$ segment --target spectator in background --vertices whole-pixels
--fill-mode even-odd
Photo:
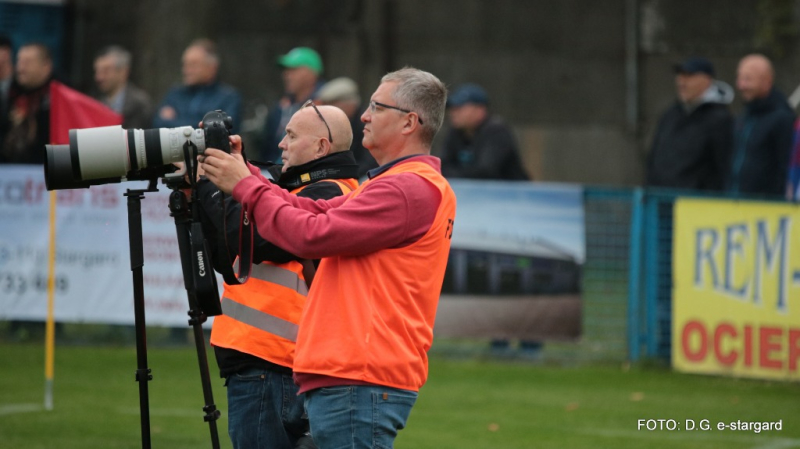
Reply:
[[[152,109],[151,100],[148,94],[129,82],[131,63],[131,53],[120,46],[108,46],[99,53],[94,62],[94,75],[99,94],[96,98],[123,117],[122,127],[126,129],[137,128],[142,129],[151,127]]]
[[[353,139],[350,148],[358,164],[358,178],[363,179],[366,175],[367,171],[377,167],[377,163],[370,153],[362,145],[364,124],[361,120],[361,100],[357,84],[351,78],[341,77],[330,80],[321,87],[315,97],[318,103],[337,107],[343,110],[348,117],[353,131]]]
[[[50,143],[50,84],[53,78],[53,63],[49,49],[43,43],[29,43],[20,47],[17,53],[15,72],[16,77],[9,90],[9,111],[3,119],[3,142],[0,151],[0,163],[14,163],[43,164],[45,159],[45,145]]]
[[[6,35],[0,35],[0,116],[5,117],[8,106],[8,96],[13,77],[14,68],[12,56],[12,41]]]
[[[323,71],[323,66],[321,58],[315,50],[305,47],[296,47],[286,54],[278,57],[278,65],[283,68],[282,75],[285,93],[283,97],[269,109],[267,119],[262,137],[261,147],[256,159],[266,162],[279,162],[281,151],[278,146],[285,134],[285,127],[292,116],[307,100],[312,99],[323,84],[320,78]]]
[[[232,117],[234,126],[232,132],[236,133],[241,119],[241,98],[239,94],[234,88],[219,81],[218,76],[220,61],[215,44],[209,39],[199,39],[192,42],[183,53],[182,60],[182,68],[183,84],[172,88],[167,94],[158,108],[152,124],[156,128],[164,127],[197,126],[207,112],[220,109]]]
[[[442,173],[447,179],[462,178],[523,181],[531,179],[522,164],[519,148],[511,128],[500,118],[489,111],[489,99],[485,90],[477,84],[467,83],[458,87],[447,100],[447,109],[450,127],[445,139],[441,155]],[[507,352],[510,347],[510,340],[503,338],[493,338],[490,343],[492,351],[499,354]],[[531,354],[539,354],[542,344],[536,341],[520,341],[520,349]]]
[[[675,66],[677,101],[663,113],[657,127],[648,158],[646,180],[648,186],[688,189],[721,191],[729,168],[732,143],[733,118],[729,106],[735,96],[731,85],[714,79],[715,71],[711,62],[704,58],[693,57]]]
[[[489,112],[489,99],[484,89],[476,84],[463,84],[447,100],[448,114],[451,128],[446,136],[441,156],[442,164],[442,174],[448,178],[462,178],[508,180],[529,180],[530,178],[522,164],[519,148],[511,128],[501,118]]]
[[[0,163],[43,164],[45,159],[45,145],[49,143],[50,133],[50,84],[52,80],[53,68],[52,58],[48,47],[41,43],[35,42],[22,45],[18,50],[15,71],[16,79],[13,79],[8,88],[8,100],[7,107],[0,119]],[[41,335],[44,331],[44,322],[11,320],[8,331],[11,338],[24,340],[26,335]],[[2,61],[4,50],[0,49],[0,66],[10,66],[10,61]],[[56,332],[61,333],[63,328],[61,323],[56,323]],[[10,49],[7,55],[10,60]]]
[[[171,89],[158,107],[152,123],[153,128],[187,126],[197,127],[207,112],[220,109],[226,112],[233,120],[233,133],[237,132],[241,118],[241,97],[234,88],[221,82],[218,78],[220,59],[214,42],[208,39],[197,39],[188,46],[182,56],[182,84]],[[170,341],[181,345],[187,341],[188,328],[170,328]]]
[[[736,119],[734,138],[734,146],[728,184],[728,189],[731,193],[753,195],[784,196],[786,189],[786,179],[792,143],[795,115],[784,95],[774,88],[774,71],[768,58],[759,54],[752,54],[744,57],[739,64],[736,83],[745,103],[744,112]]]

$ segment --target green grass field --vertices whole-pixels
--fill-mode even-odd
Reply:
[[[438,355],[431,360],[429,380],[395,446],[400,449],[625,448],[747,448],[760,449],[800,447],[800,385],[794,384],[686,375],[655,367],[584,366],[564,367],[530,363],[448,359]],[[137,365],[134,347],[61,346],[56,349],[54,411],[43,411],[43,348],[41,344],[0,344],[3,363],[0,367],[0,448],[31,449],[106,449],[141,448],[138,386],[133,377]],[[174,348],[150,348],[148,354],[154,380],[149,383],[152,447],[174,449],[211,447],[208,426],[202,419],[203,396],[194,346]],[[782,421],[782,430],[765,432],[716,430],[717,422],[739,421]],[[225,426],[226,394],[211,360],[215,403],[224,412],[219,424],[221,447],[230,448]],[[639,419],[674,419],[681,430],[637,430]],[[687,419],[707,420],[715,429],[687,431],[683,428]]]

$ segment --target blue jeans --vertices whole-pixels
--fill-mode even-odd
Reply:
[[[319,449],[345,449],[374,448],[387,449],[391,448],[399,430],[404,428],[411,410],[417,398],[416,392],[385,387],[361,386],[339,386],[317,389],[306,392],[305,405],[311,427],[311,434]]]
[[[226,380],[228,403],[228,432],[235,449],[292,449],[297,441],[307,429],[307,421],[304,417],[303,398],[297,396],[298,389],[291,376],[280,374],[270,370],[252,368],[230,376]]]

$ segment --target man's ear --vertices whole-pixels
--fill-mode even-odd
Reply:
[[[315,153],[316,158],[320,158],[326,156],[332,152],[332,146],[331,142],[324,138],[320,138],[318,146]]]
[[[419,123],[419,119],[418,114],[412,113],[406,115],[405,121],[403,123],[403,127],[401,131],[402,134],[410,134],[415,130],[421,127],[421,124]]]

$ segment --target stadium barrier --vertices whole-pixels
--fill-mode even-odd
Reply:
[[[585,257],[580,268],[580,337],[574,341],[544,346],[559,358],[580,361],[638,361],[644,359],[671,360],[672,349],[673,251],[674,210],[676,202],[688,198],[728,200],[733,198],[677,190],[614,188],[584,186],[582,190]],[[62,229],[75,228],[73,241],[61,239],[68,244],[58,256],[63,268],[59,273],[67,281],[55,283],[56,292],[86,288],[95,282],[112,297],[126,296],[129,285],[127,262],[127,232],[121,195],[122,186],[108,185],[87,191],[59,192],[59,224]],[[43,187],[37,179],[40,169],[3,165],[0,169],[0,217],[4,220],[0,244],[0,285],[3,307],[0,320],[39,319],[44,316],[41,298],[46,282],[41,276],[23,277],[27,273],[39,273],[46,254],[42,234],[47,217]],[[169,326],[185,323],[185,295],[179,273],[167,274],[177,270],[173,252],[174,226],[165,207],[165,192],[159,192],[146,202],[147,253],[146,262],[150,313],[147,324]],[[125,307],[104,308],[94,304],[61,304],[57,306],[57,315],[69,322],[130,324],[130,311]],[[534,258],[519,267],[511,274],[539,273],[540,260]],[[459,289],[459,278],[446,279],[446,289]],[[14,238],[15,234],[25,236],[29,244]],[[477,256],[467,252],[467,263]],[[516,283],[526,288],[531,287],[527,281]]]
[[[628,295],[628,358],[635,362],[644,358],[672,361],[673,324],[674,250],[675,227],[679,225],[674,215],[676,203],[687,199],[708,200],[712,204],[732,205],[743,204],[761,206],[796,205],[776,199],[705,194],[701,192],[664,189],[639,189],[630,192],[631,213],[628,273],[629,282]],[[738,220],[746,221],[752,219],[750,209],[744,209]]]

